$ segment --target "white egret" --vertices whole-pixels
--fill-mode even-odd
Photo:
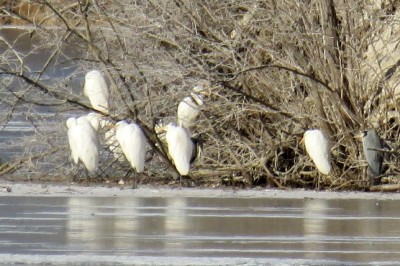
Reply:
[[[380,176],[383,172],[383,155],[381,150],[385,148],[383,143],[379,137],[378,133],[374,130],[367,130],[362,132],[363,151],[368,164],[370,170],[374,176]]]
[[[136,172],[137,173],[143,172],[144,168],[147,141],[143,132],[139,125],[135,123],[128,123],[124,121],[121,121],[116,124],[116,138],[126,158]],[[136,179],[135,182],[136,185]]]
[[[194,147],[194,151],[193,151],[190,163],[193,163],[197,158],[201,158],[203,150],[203,139],[199,135],[195,137],[190,137],[190,138],[193,143]],[[157,137],[160,141],[164,147],[169,144],[165,143],[167,142],[166,138],[167,126],[163,125],[163,121],[157,121],[157,122],[154,127],[155,132],[157,135]],[[158,147],[158,143],[154,144]]]
[[[319,171],[323,174],[328,175],[331,170],[331,157],[330,146],[329,142],[321,130],[317,129],[312,130],[307,130],[304,134],[303,138],[308,155],[309,155]]]
[[[200,113],[201,108],[204,104],[202,95],[209,95],[209,91],[204,88],[204,87],[200,85],[193,88],[191,94],[183,99],[178,105],[177,114],[177,121],[178,125],[183,127],[190,131],[197,121]]]
[[[184,127],[180,126],[170,123],[167,127],[166,139],[168,147],[168,152],[173,161],[178,172],[183,176],[188,175],[190,168],[190,164],[194,156],[195,152],[195,146],[188,132]]]
[[[93,173],[97,170],[99,163],[99,154],[100,146],[96,130],[95,130],[86,116],[82,116],[77,119],[75,118],[70,118],[67,120],[68,134],[69,143],[71,151],[71,155],[76,165],[81,161],[89,172]]]
[[[100,71],[96,70],[93,70],[88,72],[85,76],[84,95],[88,97],[91,104],[94,109],[107,114],[108,112],[108,103],[109,93],[106,81]]]

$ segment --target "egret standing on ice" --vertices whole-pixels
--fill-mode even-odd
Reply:
[[[93,70],[88,72],[85,76],[84,95],[88,97],[91,104],[94,109],[107,114],[108,112],[108,103],[109,93],[106,81],[100,71],[96,70]]]
[[[322,174],[328,175],[331,170],[331,159],[330,146],[329,142],[321,130],[317,129],[312,130],[307,130],[304,134],[304,138],[303,138],[308,155],[310,156],[317,168]]]
[[[166,140],[168,147],[168,152],[173,161],[178,172],[183,176],[188,175],[190,168],[190,164],[195,154],[195,147],[193,142],[187,130],[181,126],[177,126],[170,122],[167,126]]]
[[[363,151],[368,164],[370,170],[374,176],[378,176],[382,174],[383,172],[383,158],[382,151],[378,151],[384,149],[384,147],[383,143],[379,137],[378,133],[374,130],[369,130],[367,131],[363,131],[362,134]]]
[[[96,130],[95,130],[86,116],[82,116],[77,119],[75,118],[70,118],[67,120],[68,134],[69,143],[71,151],[71,155],[76,165],[80,160],[89,172],[93,173],[97,170],[99,163],[99,152],[100,146]]]
[[[126,121],[121,121],[116,124],[116,138],[119,143],[122,150],[126,158],[136,172],[137,173],[143,172],[144,168],[146,148],[147,142],[144,134],[140,126],[135,123],[128,124]],[[136,177],[135,179],[134,187],[136,187]]]
[[[192,89],[191,95],[186,97],[179,103],[177,111],[177,119],[178,125],[184,127],[190,132],[192,128],[196,123],[200,113],[200,109],[204,104],[202,95],[209,95],[209,91],[202,86],[197,86]]]

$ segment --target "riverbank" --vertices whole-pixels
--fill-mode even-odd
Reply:
[[[316,191],[299,189],[287,190],[267,189],[263,188],[243,189],[221,188],[216,189],[202,188],[185,188],[165,186],[157,186],[145,185],[133,190],[130,186],[118,186],[96,185],[82,186],[82,185],[62,183],[56,184],[47,183],[17,182],[6,181],[2,182],[0,196],[24,196],[43,197],[76,196],[89,197],[183,197],[228,198],[232,197],[239,198],[275,198],[312,199],[316,198],[321,199],[375,199],[379,200],[400,199],[400,193],[361,192],[345,192],[323,191]]]

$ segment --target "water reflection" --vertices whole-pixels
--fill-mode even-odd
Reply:
[[[177,197],[173,198],[101,198],[50,198],[2,197],[2,205],[0,209],[0,257],[5,254],[40,254],[44,256],[51,254],[76,255],[145,256],[149,258],[164,257],[230,258],[289,259],[312,261],[350,263],[348,262],[390,261],[394,262],[400,259],[400,217],[397,201],[296,199],[198,198]]]
[[[52,105],[54,99],[38,92],[27,88],[27,84],[23,80],[10,75],[3,75],[0,84],[3,89],[0,93],[2,100],[0,104],[0,111],[4,114],[0,121],[2,133],[0,139],[0,151],[2,155],[1,159],[6,162],[18,159],[27,151],[27,146],[24,142],[35,135],[38,131],[49,135],[62,130],[60,124],[64,125],[65,115],[69,116],[68,112],[71,107],[65,106]],[[60,47],[57,53],[53,54],[54,50],[47,47],[48,43],[44,42],[28,28],[8,28],[0,27],[0,52],[3,57],[3,64],[10,65],[12,69],[23,70],[24,74],[34,79],[39,79],[40,83],[49,85],[54,89],[58,88],[65,93],[73,92],[77,95],[81,93],[84,74],[76,72],[79,66],[70,58],[76,58],[78,54],[76,48],[72,45]],[[46,105],[38,105],[26,103],[13,105],[17,100],[14,93],[23,95],[32,101],[46,102]],[[38,143],[33,139],[29,146],[33,149],[41,150],[44,147],[32,146],[32,142]],[[38,164],[48,170],[49,166],[39,163]],[[49,167],[54,169],[54,164]],[[12,116],[6,115],[12,113]],[[29,152],[35,153],[35,150]]]
[[[305,254],[307,258],[313,259],[318,258],[323,258],[323,254],[321,251],[325,250],[324,242],[322,236],[326,235],[327,227],[327,212],[329,208],[327,200],[315,199],[305,200],[304,207],[304,223],[303,221],[305,244],[304,242],[306,252]]]
[[[177,252],[175,255],[182,255],[178,253],[178,252],[184,249],[183,241],[182,241],[187,233],[188,219],[187,206],[187,202],[185,198],[169,198],[165,200],[166,204],[165,209],[165,221],[164,225],[165,231],[165,235],[167,240],[165,248],[168,250],[173,250],[174,248]]]
[[[78,56],[78,52],[73,45],[61,47],[59,51],[52,61],[48,62],[54,51],[48,47],[48,43],[44,42],[42,38],[36,34],[33,34],[29,29],[19,28],[0,28],[0,52],[1,54],[5,53],[9,64],[15,61],[15,66],[19,66],[21,57],[23,59],[24,67],[25,69],[29,69],[29,73],[36,75],[43,70],[45,66],[47,66],[40,81],[56,80],[69,75],[77,68],[76,64],[69,59]],[[11,53],[10,48],[14,50],[17,53]]]

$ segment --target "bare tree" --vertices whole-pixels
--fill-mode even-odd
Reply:
[[[378,7],[375,2],[331,0],[305,1],[168,1],[164,0],[134,1],[79,1],[68,3],[44,0],[40,1],[6,1],[1,10],[1,21],[15,25],[24,25],[23,30],[10,30],[14,36],[8,36],[5,30],[1,35],[2,105],[6,111],[1,121],[5,125],[23,113],[36,132],[23,145],[30,148],[15,163],[23,172],[30,171],[40,175],[46,174],[71,175],[73,170],[68,162],[65,121],[68,116],[84,113],[92,109],[82,93],[83,78],[87,70],[100,69],[105,73],[112,93],[110,119],[115,121],[129,118],[141,125],[151,145],[146,167],[146,180],[171,180],[174,170],[165,150],[154,132],[155,120],[175,121],[177,103],[186,96],[197,83],[207,81],[212,89],[212,95],[206,99],[195,132],[205,140],[203,158],[194,165],[189,179],[196,184],[243,184],[247,186],[265,183],[280,187],[332,188],[363,188],[366,165],[360,143],[353,137],[364,128],[376,127],[384,139],[391,139],[394,149],[398,141],[399,125],[396,89],[399,85],[396,81],[399,56],[394,53],[398,28],[396,3],[384,1]],[[320,128],[328,135],[333,144],[333,174],[319,178],[316,169],[299,143],[307,128]],[[99,178],[118,178],[126,172],[129,165],[116,161],[105,146]],[[387,174],[397,174],[397,155],[387,157]],[[33,59],[40,53],[40,60]]]

